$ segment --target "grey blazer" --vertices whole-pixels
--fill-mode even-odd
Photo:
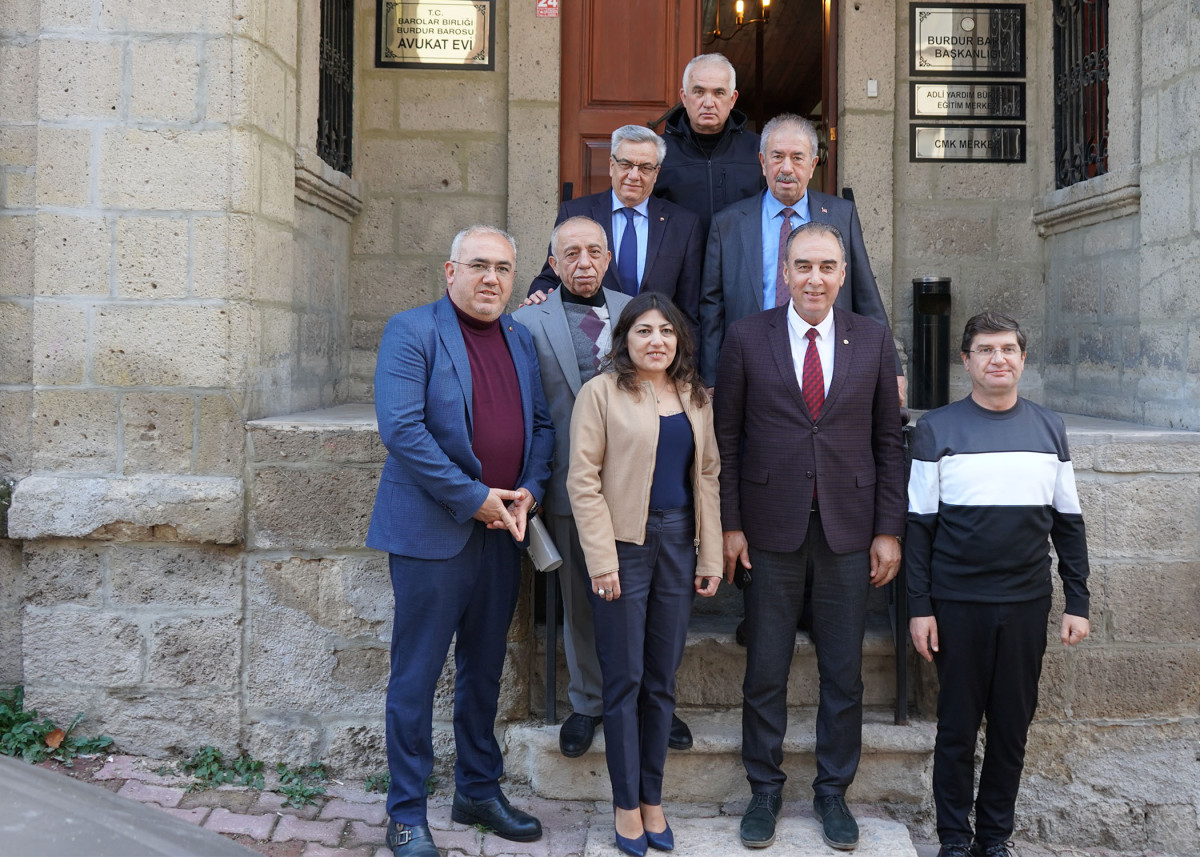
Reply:
[[[570,455],[569,427],[576,396],[585,379],[581,378],[560,289],[555,289],[543,303],[519,308],[513,315],[531,334],[539,363],[543,388],[555,430],[554,457],[544,505],[554,514],[568,516],[572,514],[566,487],[566,479]],[[604,287],[605,298],[613,325],[631,298],[623,293]]]

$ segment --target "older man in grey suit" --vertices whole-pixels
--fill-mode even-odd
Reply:
[[[568,695],[574,711],[560,730],[560,749],[569,757],[581,756],[589,747],[603,711],[601,695],[602,680],[595,647],[592,612],[588,602],[589,580],[566,489],[570,421],[575,399],[582,384],[594,376],[611,345],[611,328],[631,296],[602,286],[611,258],[604,227],[588,217],[576,216],[564,220],[552,232],[549,264],[565,288],[554,290],[544,302],[521,307],[513,316],[531,332],[542,373],[542,383],[557,433],[553,469],[546,496],[545,517],[564,560],[559,572],[564,605],[564,639],[569,676]]]

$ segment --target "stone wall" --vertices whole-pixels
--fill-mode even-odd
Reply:
[[[1047,386],[1048,400],[1060,407],[1157,425],[1200,429],[1200,219],[1199,128],[1191,118],[1200,107],[1200,30],[1194,4],[1178,0],[1138,4],[1112,4],[1109,174],[1045,196],[1038,208],[1038,221],[1047,236],[1047,322],[1052,332],[1049,357],[1054,369]]]
[[[1069,438],[1089,544],[1092,634],[1085,642],[1067,650],[1058,639],[1062,602],[1057,584],[1037,714],[1031,734],[1017,819],[1022,835],[1043,842],[1078,842],[1136,851],[1158,849],[1185,855],[1200,852],[1200,682],[1200,464],[1200,434],[1156,430],[1089,418],[1067,417]],[[936,681],[932,668],[919,660],[920,710],[932,716]]]
[[[911,32],[909,25],[909,3],[897,4],[888,11],[895,16],[895,105],[891,137],[881,151],[891,158],[895,175],[894,196],[895,223],[893,325],[903,343],[912,348],[912,279],[927,276],[952,277],[951,350],[951,400],[970,390],[965,375],[958,366],[957,340],[968,317],[987,309],[1004,310],[1019,319],[1030,337],[1030,355],[1021,385],[1025,395],[1040,399],[1042,355],[1044,351],[1044,297],[1042,252],[1030,214],[1030,202],[1043,191],[1053,144],[1053,130],[1050,122],[1036,120],[1052,110],[1052,87],[1041,84],[1053,74],[1047,38],[1038,35],[1051,29],[1051,11],[1049,2],[1025,3],[1028,52],[1026,71],[1028,110],[1027,164],[909,162]]]

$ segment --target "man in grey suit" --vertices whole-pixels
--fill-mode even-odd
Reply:
[[[701,374],[709,384],[714,383],[722,342],[731,324],[742,317],[788,303],[789,296],[784,277],[786,267],[783,248],[788,233],[805,222],[821,222],[836,226],[847,243],[846,287],[837,298],[837,307],[869,317],[890,330],[887,315],[872,272],[857,211],[852,202],[807,188],[817,164],[818,140],[814,126],[803,117],[783,113],[766,123],[761,138],[759,160],[769,188],[764,192],[731,205],[716,214],[710,229],[701,283]],[[905,400],[906,388],[902,365],[896,357],[896,373],[901,403]]]
[[[632,297],[616,290],[602,287],[611,258],[605,229],[597,222],[583,215],[566,218],[553,230],[548,264],[565,288],[554,289],[542,303],[523,306],[513,314],[531,333],[542,372],[542,382],[556,432],[554,464],[544,506],[546,521],[564,558],[559,574],[564,605],[564,640],[569,676],[568,695],[574,711],[560,730],[560,747],[565,756],[576,757],[587,751],[603,713],[601,672],[596,652],[591,608],[588,601],[589,580],[566,488],[570,441],[569,426],[576,396],[582,384],[594,376],[611,345],[611,330],[620,312]]]

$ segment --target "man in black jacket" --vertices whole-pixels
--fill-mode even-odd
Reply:
[[[700,219],[702,235],[707,235],[713,215],[730,204],[757,193],[763,188],[763,176],[758,160],[759,136],[747,127],[747,115],[733,108],[737,98],[736,73],[731,63],[720,53],[698,55],[685,68],[680,96],[683,105],[668,114],[663,135],[667,145],[667,154],[653,194],[694,212]]]

